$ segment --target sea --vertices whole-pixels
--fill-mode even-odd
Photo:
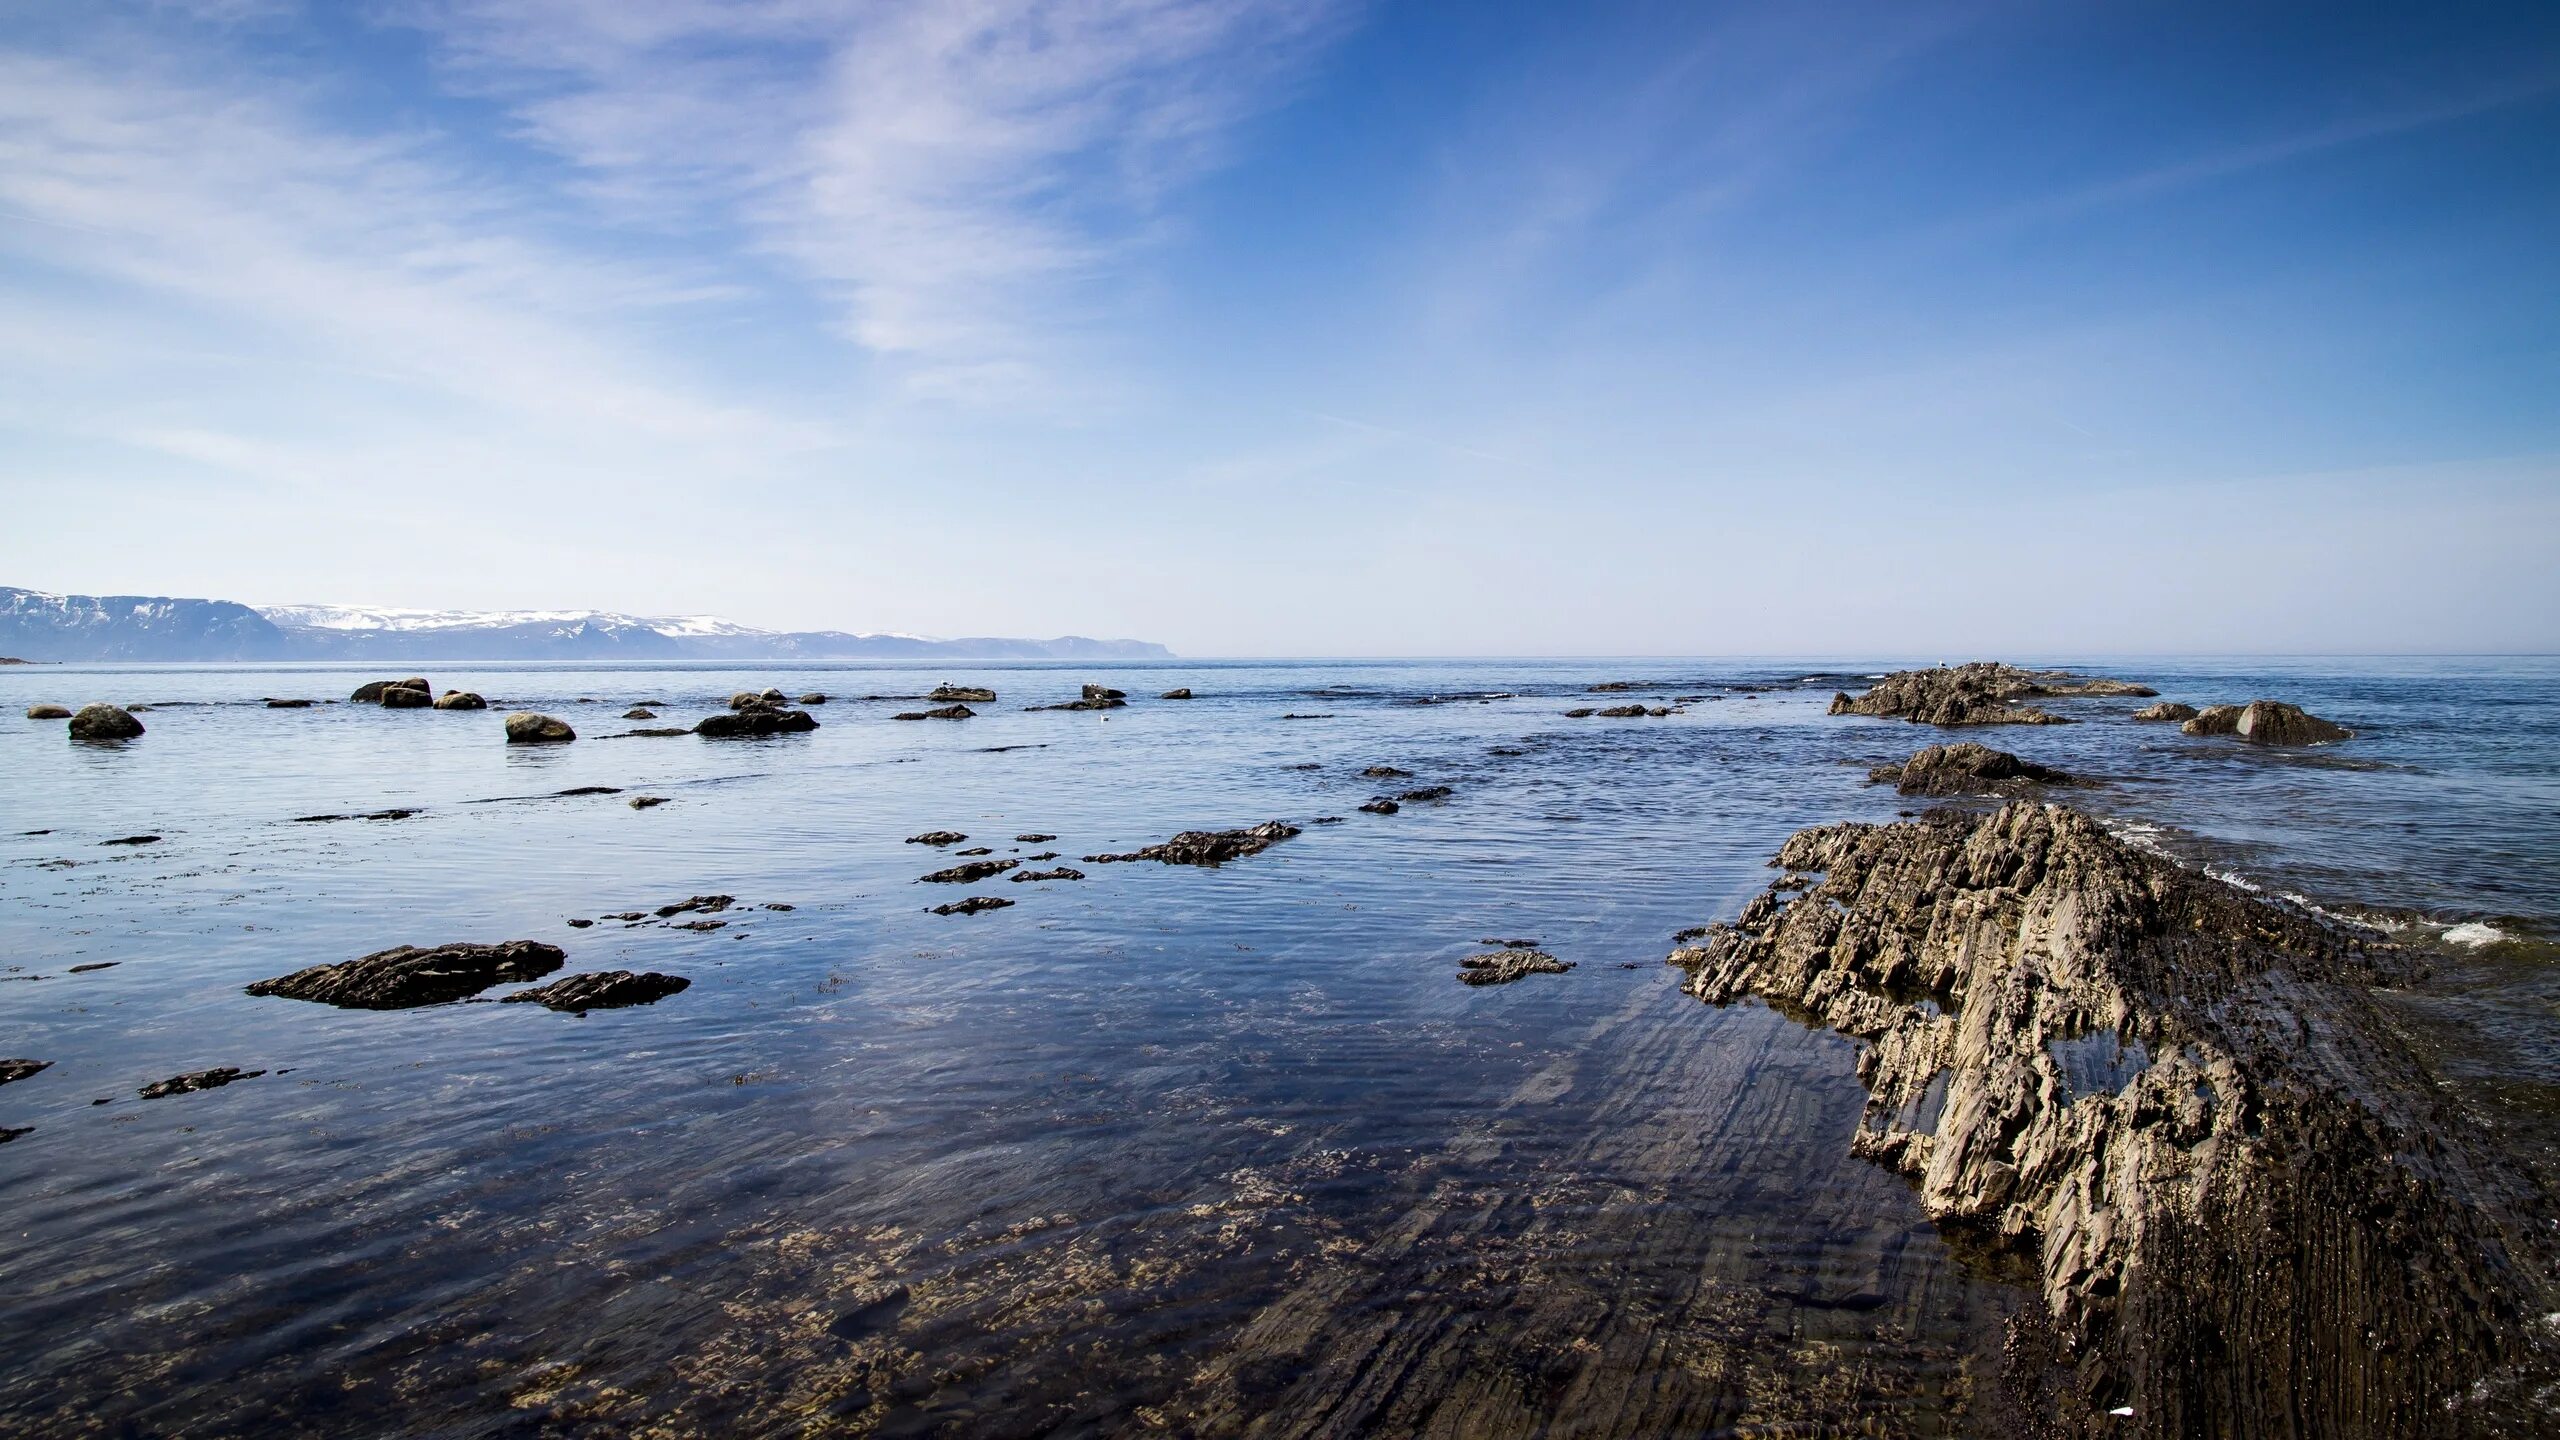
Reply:
[[[2004,1323],[2032,1298],[2015,1267],[1933,1227],[1902,1180],[1848,1154],[1864,1105],[1855,1044],[1752,1003],[1710,1008],[1664,963],[1677,931],[1736,914],[1793,830],[1917,809],[1867,773],[1938,740],[1976,739],[2105,783],[2065,795],[2137,845],[2418,949],[2433,971],[2391,1001],[2448,1086],[2560,1174],[2560,659],[2028,656],[2201,704],[2278,697],[2354,729],[2349,742],[2283,751],[2131,720],[2139,698],[2044,701],[2079,724],[1953,732],[1826,711],[1905,658],[507,666],[428,670],[433,686],[485,694],[487,711],[389,710],[346,700],[385,667],[0,667],[0,1056],[48,1063],[0,1096],[0,1432],[15,1436],[1553,1435],[1980,1432]],[[252,982],[409,943],[553,943],[576,971],[658,971],[690,986],[653,1004],[577,1015],[498,999],[372,1012],[244,993]],[[736,741],[625,732],[686,725],[766,686],[825,695],[815,731]],[[1275,819],[1301,833],[1218,867],[1084,859]],[[77,743],[28,705],[130,705],[148,733],[124,743]],[[1463,958],[1530,945],[1574,967],[1491,987],[1460,983]],[[897,720],[943,682],[995,689],[967,720]],[[972,885],[920,880],[977,848],[1024,864]],[[569,721],[574,744],[505,744],[510,710]],[[143,1099],[154,1082],[225,1066],[252,1073],[216,1089]],[[1123,709],[1043,711],[1091,682],[1129,692]],[[981,913],[934,913],[972,894],[1013,902]],[[1364,802],[1447,786],[1381,815]],[[1568,717],[1631,702],[1670,714]]]

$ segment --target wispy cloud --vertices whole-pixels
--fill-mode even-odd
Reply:
[[[1214,161],[1233,125],[1285,93],[1291,76],[1347,19],[1341,0],[988,0],[885,4],[875,0],[585,0],[537,8],[498,0],[443,0],[405,13],[439,40],[457,78],[508,103],[525,140],[569,162],[596,198],[664,226],[737,228],[742,244],[824,294],[842,333],[931,392],[1000,397],[1036,392],[1076,366],[1114,268],[1158,232],[1163,197]]]

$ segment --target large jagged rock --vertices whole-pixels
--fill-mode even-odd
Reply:
[[[2196,718],[2199,713],[2195,707],[2179,702],[2163,701],[2136,711],[2131,718],[2138,722],[2184,722]]]
[[[2036,707],[2016,705],[2015,701],[2036,697],[2149,696],[2157,692],[2132,682],[2053,671],[2031,671],[1994,662],[1975,662],[1970,664],[1895,672],[1878,681],[1861,697],[1835,694],[1828,713],[1890,717],[1943,726],[2072,723]]]
[[[1167,841],[1129,853],[1088,855],[1082,858],[1089,863],[1114,863],[1154,859],[1169,864],[1213,865],[1256,854],[1283,840],[1302,833],[1299,827],[1276,820],[1246,829],[1217,832],[1181,832]]]
[[[506,742],[519,744],[564,743],[576,740],[576,731],[565,722],[538,712],[512,712],[503,723]]]
[[[2336,742],[2351,738],[2353,732],[2308,713],[2289,703],[2260,699],[2243,706],[2221,705],[2208,707],[2181,725],[2184,733],[2202,736],[2229,736],[2257,744],[2296,746]]]
[[[588,1011],[649,1004],[689,988],[689,979],[660,973],[618,970],[601,972],[586,972],[562,977],[550,984],[500,997],[503,1003],[535,1003],[556,1011],[583,1014]]]
[[[94,703],[84,707],[69,720],[68,734],[74,740],[119,740],[135,738],[145,733],[144,725],[125,709],[110,704]]]
[[[2524,1182],[2467,1147],[2478,1131],[2445,1111],[2429,1076],[2383,1018],[2367,987],[2412,978],[2411,956],[2304,911],[2268,903],[2120,842],[2084,815],[2016,802],[1992,813],[1938,812],[1905,824],[1822,826],[1789,839],[1774,863],[1824,878],[1792,899],[1779,884],[1673,959],[1696,997],[1723,1005],[1751,995],[1865,1042],[1857,1069],[1872,1098],[1852,1149],[1906,1174],[1942,1226],[2030,1261],[2069,1370],[2070,1417],[2132,1407],[2115,1434],[2369,1437],[2497,1433],[2501,1405],[2528,1417],[2555,1370],[2550,1343],[2531,1328],[2555,1308],[2549,1237]]]
[[[1895,783],[1900,794],[1935,797],[1978,795],[2028,796],[2043,786],[2066,786],[2080,783],[2071,775],[1974,742],[1961,742],[1950,745],[1933,745],[1920,750],[1900,765],[1877,767],[1869,772],[1871,783]]]
[[[345,1008],[387,1010],[435,1004],[466,998],[501,983],[537,980],[558,970],[566,962],[563,950],[547,944],[521,939],[496,945],[460,943],[431,947],[399,946],[344,962],[319,965],[246,986],[247,994],[306,1000]]]
[[[1463,958],[1456,978],[1470,986],[1493,986],[1509,984],[1533,974],[1558,974],[1570,972],[1575,966],[1534,948],[1506,948],[1493,952]]]
[[[739,738],[811,731],[819,727],[819,722],[805,711],[772,708],[759,705],[753,708],[707,716],[696,724],[693,733],[706,738]]]

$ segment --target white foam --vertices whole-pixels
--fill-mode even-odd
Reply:
[[[2508,938],[2505,933],[2492,926],[2482,922],[2470,922],[2449,927],[2444,932],[2442,938],[2449,943],[2476,948],[2499,942]]]

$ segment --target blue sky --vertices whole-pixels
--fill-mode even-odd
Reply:
[[[1349,0],[945,0],[20,0],[0,27],[0,583],[286,601],[716,613],[770,626],[1156,638],[1188,654],[1993,653],[2560,649],[2560,6],[1362,4]]]

